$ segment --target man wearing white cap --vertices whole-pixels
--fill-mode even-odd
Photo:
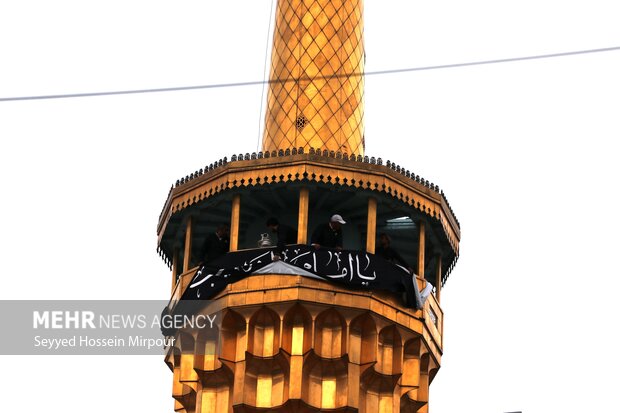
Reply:
[[[334,214],[328,223],[319,225],[314,231],[311,238],[311,245],[317,249],[324,247],[325,248],[334,248],[340,251],[343,247],[343,238],[341,226],[346,223],[340,215]]]

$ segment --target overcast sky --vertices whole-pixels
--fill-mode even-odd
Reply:
[[[366,83],[366,153],[399,163],[442,187],[462,225],[461,257],[441,296],[446,319],[443,365],[431,387],[432,413],[564,412],[615,412],[619,364],[616,297],[620,286],[617,258],[619,219],[617,142],[620,137],[620,51],[552,59],[368,77]],[[168,299],[170,274],[156,253],[156,221],[172,182],[224,156],[256,150],[262,127],[261,86],[153,94],[54,100],[0,102],[1,255],[2,263],[0,299]],[[0,98],[7,97],[198,85],[262,80],[271,0],[203,1],[67,1],[1,0],[0,5]],[[620,46],[617,1],[442,1],[368,0],[365,4],[367,71],[436,65]],[[160,357],[4,357],[0,385],[1,411],[123,412],[127,411],[172,412],[171,374]]]

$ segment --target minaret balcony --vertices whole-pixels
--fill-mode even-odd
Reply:
[[[458,257],[460,226],[440,188],[411,172],[388,161],[384,164],[380,159],[315,150],[306,153],[294,150],[233,156],[231,160],[223,159],[179,180],[171,189],[159,219],[158,228],[158,252],[173,270],[173,285],[180,275],[199,264],[201,242],[220,225],[230,225],[230,251],[237,251],[255,248],[263,233],[268,232],[264,222],[272,216],[298,231],[298,244],[308,244],[313,228],[328,221],[332,214],[340,214],[348,222],[343,227],[344,249],[374,253],[379,234],[387,234],[391,239],[391,245],[415,273],[435,286],[445,282]]]

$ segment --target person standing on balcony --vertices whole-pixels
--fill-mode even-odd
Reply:
[[[200,252],[201,266],[222,256],[229,251],[229,226],[224,224],[218,226],[215,232],[209,234],[205,239]]]
[[[333,248],[339,250],[343,250],[343,242],[342,225],[347,224],[340,215],[336,214],[331,217],[329,222],[316,227],[311,237],[311,244],[315,249],[326,248]]]
[[[274,217],[270,217],[266,222],[266,226],[270,229],[272,233],[276,234],[277,238],[277,247],[274,256],[273,260],[276,261],[281,259],[282,253],[285,248],[286,244],[293,244],[297,243],[297,231],[290,227],[284,224],[279,223],[278,219]]]
[[[391,247],[391,238],[385,233],[381,233],[379,236],[379,245],[376,247],[375,254],[376,255],[386,260],[405,268],[409,273],[414,274],[412,269],[409,265],[395,249]]]

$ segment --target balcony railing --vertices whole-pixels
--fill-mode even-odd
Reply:
[[[443,348],[443,312],[437,300],[435,292],[433,292],[427,298],[421,311],[424,319],[424,323],[428,330],[432,338],[440,348]],[[173,290],[168,306],[169,311],[172,312],[189,286],[195,274],[199,267],[194,267],[183,273],[177,278],[177,282]],[[423,290],[426,286],[428,281],[419,277],[416,278],[419,290]]]

